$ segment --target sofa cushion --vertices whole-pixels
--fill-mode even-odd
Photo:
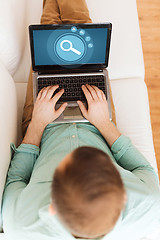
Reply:
[[[24,35],[22,34],[22,30],[24,27],[25,20],[26,4],[24,0],[9,0],[7,1],[3,1],[1,2],[0,13],[0,58],[1,62],[3,62],[5,66],[12,76],[13,76],[17,69],[21,56],[21,52],[24,46]]]
[[[109,75],[111,79],[115,79],[135,77],[140,77],[140,76],[144,77],[144,66],[142,49],[140,32],[138,18],[137,8],[135,0],[119,0],[121,1],[115,0],[98,0],[98,5],[96,0],[86,0],[90,13],[91,17],[94,22],[107,22],[107,21],[112,23],[112,30],[111,43],[109,65]]]
[[[17,122],[17,104],[15,86],[14,82],[11,76],[6,69],[3,63],[0,62],[0,83],[1,81],[0,88],[0,204],[2,203],[1,202],[4,186],[7,173],[10,162],[11,157],[10,144],[12,142],[16,143]],[[0,227],[1,225],[1,211],[0,213]]]
[[[114,104],[115,108],[116,116],[117,127],[122,133],[130,138],[132,142],[138,149],[146,158],[154,168],[157,173],[157,167],[154,149],[153,142],[151,124],[150,120],[150,116],[148,96],[147,90],[145,82],[140,79],[142,78],[128,78],[126,79],[119,79],[111,81],[111,85]]]

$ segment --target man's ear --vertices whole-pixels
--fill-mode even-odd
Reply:
[[[48,210],[50,215],[52,216],[56,214],[56,212],[52,203],[51,205],[50,203],[49,208]]]

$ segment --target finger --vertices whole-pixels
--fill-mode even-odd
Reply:
[[[63,94],[64,93],[64,89],[61,89],[53,98],[52,100],[55,105],[56,103],[60,98]]]
[[[89,90],[91,94],[93,99],[96,100],[98,99],[98,96],[95,89],[91,86],[87,84],[86,85]]]
[[[82,85],[82,91],[83,91],[88,103],[90,103],[93,99],[91,94],[87,87],[84,85]]]
[[[57,118],[62,114],[66,107],[67,107],[68,103],[64,103],[61,105],[62,106],[57,109],[59,110],[56,110],[56,118]]]
[[[50,88],[49,88],[47,93],[46,96],[46,97],[48,100],[51,99],[52,95],[53,97],[53,94],[55,91],[59,86],[60,85],[53,85],[55,86],[50,86]]]
[[[84,105],[81,101],[77,101],[77,102],[82,113],[85,118],[87,115],[87,110]]]
[[[99,99],[102,99],[102,94],[101,93],[102,91],[97,87],[93,85],[91,85],[94,89],[95,90],[97,95]]]
[[[107,100],[106,97],[106,96],[102,90],[101,92],[102,98],[103,100]]]
[[[44,88],[43,87],[41,94],[40,100],[41,98],[41,100],[45,98],[49,89],[51,86],[49,86]]]
[[[38,100],[41,98],[42,94],[42,92],[47,88],[45,87],[43,88],[42,88],[38,94],[37,99]]]

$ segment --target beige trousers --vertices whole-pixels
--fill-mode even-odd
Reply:
[[[41,24],[47,24],[78,23],[91,23],[92,21],[89,15],[89,13],[85,0],[44,0],[43,5],[43,13],[41,19]],[[28,82],[26,98],[24,107],[23,112],[22,126],[22,130],[23,136],[24,136],[32,117],[33,107],[34,107],[33,102],[33,91],[32,74],[32,70],[31,68]],[[113,121],[116,125],[115,116],[115,111],[112,98],[112,94],[111,94],[112,116]]]

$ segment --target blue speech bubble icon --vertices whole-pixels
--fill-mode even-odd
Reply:
[[[92,39],[90,38],[92,37],[88,36],[84,39],[88,42]]]
[[[92,42],[91,44],[90,42],[88,45],[88,48],[92,48],[93,46]]]
[[[77,27],[73,26],[71,29],[72,32],[76,32],[77,31]]]
[[[85,30],[81,29],[79,32],[81,36],[82,34],[82,37],[85,33]]]

